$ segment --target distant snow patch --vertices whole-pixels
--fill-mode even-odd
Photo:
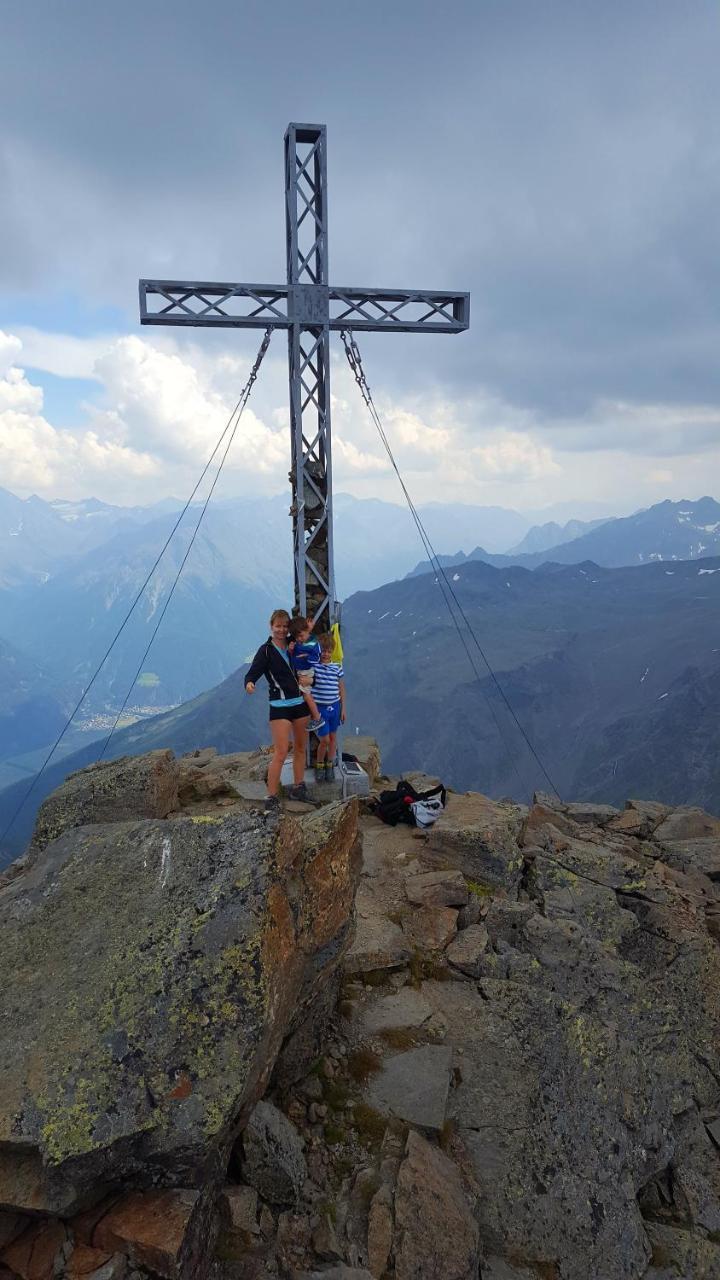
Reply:
[[[396,618],[400,616],[402,612],[402,610],[394,614],[395,619]]]
[[[640,680],[641,685],[642,684],[649,673],[650,669],[651,668],[647,667],[646,668]]]
[[[720,522],[716,522],[716,523],[703,526],[698,526],[704,531],[710,533],[715,533],[720,527]]]
[[[459,581],[460,579],[460,575],[456,573],[456,574],[453,575],[453,581]]]
[[[657,700],[662,700],[668,696],[669,696],[667,692],[662,695],[661,694]]]
[[[384,613],[385,614],[379,616],[377,620],[380,621],[390,616],[390,611],[388,611]]]
[[[665,571],[667,577],[668,576],[674,576],[674,571]]]
[[[705,574],[712,574],[720,572],[720,569],[699,569],[698,576]]]

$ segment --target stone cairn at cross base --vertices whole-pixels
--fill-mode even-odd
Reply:
[[[447,810],[429,832],[384,827],[354,800],[291,810],[271,819],[260,813],[247,783],[261,783],[267,760],[260,752],[222,757],[209,748],[176,761],[169,751],[95,766],[71,777],[42,805],[29,853],[0,882],[0,1280],[180,1280],[325,1277],[329,1280],[634,1280],[720,1277],[720,953],[720,821],[699,811],[631,800],[624,810],[537,798],[531,808],[450,792]],[[378,788],[379,753],[369,742],[358,752]]]

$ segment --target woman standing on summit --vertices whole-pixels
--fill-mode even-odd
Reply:
[[[288,650],[288,628],[291,618],[285,610],[279,609],[273,612],[270,619],[270,637],[259,648],[245,676],[245,689],[248,694],[254,693],[257,679],[263,674],[268,682],[270,705],[270,727],[274,751],[268,770],[268,795],[265,801],[265,811],[272,812],[279,808],[278,791],[281,771],[292,740],[293,746],[293,770],[294,784],[289,793],[292,799],[307,800],[307,793],[304,781],[305,760],[309,711],[290,661]]]

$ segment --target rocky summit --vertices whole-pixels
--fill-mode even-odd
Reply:
[[[0,1280],[261,1280],[719,1280],[720,1271],[720,821],[699,810],[631,799],[623,809],[537,795],[531,807],[449,791],[446,810],[429,830],[383,826],[365,801],[285,805],[278,818],[260,812],[266,756],[260,752],[220,756],[210,748],[177,760],[167,751],[95,766],[72,776],[42,806],[29,852],[0,883]],[[376,791],[398,780],[382,778],[376,745],[354,738]],[[420,789],[434,780],[407,774]]]

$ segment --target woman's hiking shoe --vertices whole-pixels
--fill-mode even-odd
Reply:
[[[269,795],[265,798],[264,805],[264,811],[267,813],[274,813],[278,811],[280,807],[280,803],[278,797],[275,795]]]
[[[306,783],[302,782],[291,787],[288,793],[288,796],[291,800],[307,802],[309,799]]]
[[[310,732],[318,732],[325,725],[325,721],[321,716],[316,719],[311,721],[308,727]]]

